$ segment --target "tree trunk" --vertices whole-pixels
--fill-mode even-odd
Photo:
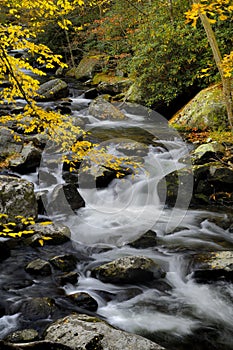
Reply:
[[[231,79],[226,77],[224,77],[224,73],[222,67],[222,58],[218,45],[214,32],[208,19],[206,15],[200,13],[199,16],[206,33],[207,37],[213,53],[214,59],[220,74],[222,83],[223,90],[223,94],[225,102],[227,113],[229,123],[232,130],[233,130],[233,100],[231,83]]]

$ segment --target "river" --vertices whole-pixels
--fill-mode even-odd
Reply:
[[[64,182],[61,163],[55,167],[51,160],[54,155],[50,147],[45,148],[40,168],[56,176],[56,184],[47,188],[37,177],[37,173],[23,176],[34,182],[36,192],[49,190],[45,208],[50,219],[64,223],[71,229],[74,250],[81,251],[89,258],[78,264],[77,269],[80,275],[77,285],[66,284],[63,291],[68,295],[78,291],[86,291],[98,301],[97,314],[107,319],[109,323],[122,329],[145,336],[171,349],[213,349],[224,350],[233,349],[233,310],[232,305],[233,291],[232,284],[223,280],[210,283],[198,283],[193,277],[193,272],[190,267],[194,254],[207,251],[232,250],[233,238],[229,231],[222,228],[215,222],[224,222],[227,215],[221,212],[200,209],[190,206],[193,182],[190,158],[191,145],[186,144],[178,133],[168,127],[165,119],[155,112],[147,114],[146,109],[122,104],[121,109],[127,117],[125,120],[101,120],[88,114],[87,107],[90,101],[74,94],[71,100],[72,114],[84,120],[86,130],[91,132],[95,139],[112,154],[118,156],[129,154],[132,159],[139,157],[142,161],[134,176],[129,175],[123,179],[114,179],[107,188],[97,189],[95,185],[87,186],[85,181],[86,167],[81,165],[79,177],[80,192],[87,206],[74,212],[65,200],[60,206],[60,212],[54,212],[53,207],[49,205],[49,199],[55,187]],[[141,255],[151,258],[166,270],[166,277],[162,280],[149,283],[120,285],[104,283],[92,277],[90,273],[93,266],[113,260],[119,257]],[[174,203],[168,203],[165,176],[179,169],[191,171],[186,184],[181,177],[177,187],[177,197]],[[134,248],[129,244],[149,230],[155,233],[157,244],[148,248]],[[17,323],[17,314],[0,318],[0,334],[14,327]],[[25,291],[26,295],[34,295],[29,286]],[[11,277],[10,273],[3,281],[8,283]],[[76,106],[82,106],[81,111],[76,111]],[[89,165],[95,169],[95,164]]]

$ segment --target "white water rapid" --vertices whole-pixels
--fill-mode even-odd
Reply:
[[[51,150],[46,150],[40,168],[53,174],[58,182],[52,186],[36,183],[36,191],[49,191],[46,209],[51,219],[59,221],[70,227],[74,244],[80,245],[90,253],[91,263],[80,263],[77,270],[81,275],[76,286],[67,284],[64,288],[67,294],[82,291],[87,292],[97,300],[99,306],[97,313],[107,319],[109,323],[122,329],[144,335],[156,341],[159,340],[171,349],[233,349],[233,310],[232,306],[233,292],[232,283],[223,281],[212,284],[199,284],[193,278],[188,266],[194,252],[232,249],[233,238],[231,234],[213,222],[213,219],[225,220],[225,214],[191,209],[189,205],[192,194],[193,178],[190,171],[189,148],[178,135],[168,128],[163,119],[149,120],[143,115],[126,112],[127,120],[119,121],[101,121],[85,113],[77,113],[87,121],[87,130],[98,134],[98,129],[104,130],[107,136],[119,129],[119,134],[100,141],[102,146],[107,147],[109,152],[116,156],[124,156],[128,145],[132,146],[132,159],[136,159],[140,150],[144,149],[142,165],[133,176],[129,175],[122,179],[114,179],[107,188],[97,189],[95,185],[87,187],[85,183],[86,170],[81,165],[79,179],[80,186],[79,191],[86,203],[85,207],[73,212],[65,199],[60,205],[61,213],[54,212],[48,203],[51,193],[58,183],[64,183],[61,166],[51,169],[54,164],[51,160]],[[99,281],[89,275],[92,267],[104,262],[108,262],[120,257],[142,255],[153,259],[167,272],[163,281],[134,285],[116,285]],[[165,176],[178,170],[190,172],[190,176],[179,176],[175,201],[172,206],[166,200],[167,192]],[[157,245],[150,248],[138,249],[132,248],[128,243],[132,242],[151,229],[157,236]],[[133,127],[137,129],[139,142],[129,136]],[[146,140],[149,132],[152,136],[152,142],[143,142],[143,136]],[[78,98],[73,98],[73,105],[78,104]],[[115,297],[106,298],[107,294]]]

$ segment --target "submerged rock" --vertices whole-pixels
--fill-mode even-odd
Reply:
[[[220,251],[214,252],[203,253],[195,255],[192,264],[192,269],[194,270],[193,277],[200,282],[208,282],[212,281],[221,280],[233,281],[233,251]]]
[[[96,311],[98,307],[98,304],[96,300],[91,296],[87,293],[83,292],[78,292],[80,293],[76,293],[69,295],[69,297],[74,304],[82,309],[90,311]]]
[[[14,221],[15,217],[20,215],[24,217],[30,217],[37,218],[37,203],[36,198],[34,192],[34,187],[33,183],[29,182],[29,181],[12,176],[8,176],[0,175],[0,213],[8,215],[9,220]]]
[[[157,245],[157,239],[155,231],[149,230],[137,239],[134,241],[129,243],[130,246],[134,248],[149,248],[154,246]]]
[[[52,342],[58,342],[70,347],[73,350],[98,350],[132,350],[130,349],[139,350],[163,350],[164,348],[155,343],[140,336],[131,334],[114,328],[110,326],[105,322],[97,318],[85,315],[76,315],[74,314],[58,320],[54,322],[51,326],[49,326],[45,332],[45,340]]]
[[[97,278],[104,282],[109,283],[114,283],[125,284],[138,282],[143,282],[150,281],[154,279],[158,279],[162,277],[165,277],[165,273],[158,264],[155,263],[152,259],[142,256],[126,256],[94,268],[92,271],[92,275]]]

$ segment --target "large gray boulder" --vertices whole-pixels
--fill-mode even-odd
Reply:
[[[104,98],[100,96],[91,102],[91,103],[89,107],[89,114],[95,117],[100,120],[123,120],[127,119],[123,112],[122,112],[116,107],[109,102],[104,99]]]
[[[18,177],[10,176],[0,175],[0,212],[8,215],[8,219],[14,221],[15,217],[16,216],[20,215],[24,217],[30,217],[37,218],[37,203],[36,198],[34,192],[34,184],[26,180],[17,178]]]
[[[152,259],[142,256],[126,256],[94,268],[92,271],[92,275],[97,278],[104,282],[109,283],[118,283],[123,284],[144,282],[163,277],[165,277],[165,273],[159,265],[155,263]]]
[[[56,100],[67,97],[69,93],[67,83],[62,80],[57,78],[58,79],[53,79],[47,82],[42,84],[39,88],[37,92],[40,96],[36,96],[37,101],[51,101]]]
[[[123,331],[115,329],[107,324],[107,323],[97,318],[85,315],[74,314],[58,320],[49,326],[45,332],[45,339],[48,341],[63,344],[67,346],[72,350],[84,350],[88,349],[111,350],[164,350],[164,348],[155,343],[140,336],[127,333]]]
[[[208,128],[214,130],[221,128],[222,129],[227,128],[228,124],[226,109],[225,107],[221,84],[216,84],[199,92],[188,104],[175,114],[175,115],[170,121],[170,125],[185,128],[196,128],[201,130]]]

